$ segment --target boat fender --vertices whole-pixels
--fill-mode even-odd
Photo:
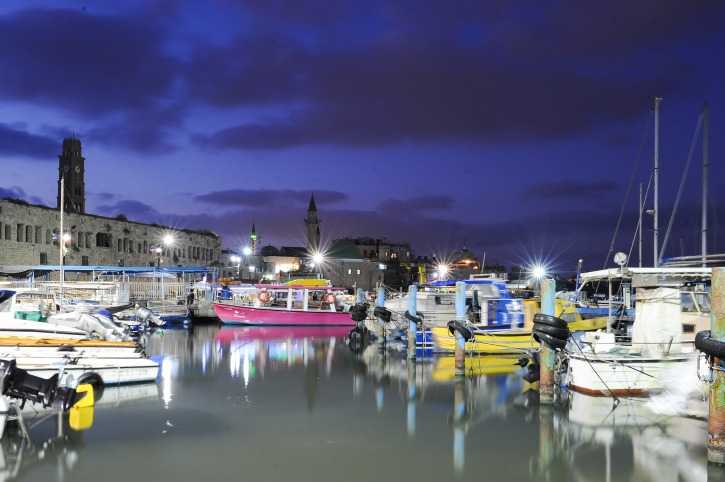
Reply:
[[[543,325],[547,325],[559,328],[567,328],[567,322],[560,318],[554,316],[546,315],[542,313],[537,313],[534,317],[534,323]]]
[[[105,383],[100,375],[94,372],[83,373],[79,379],[77,385],[88,384],[92,385],[93,389],[94,400],[97,401],[101,400],[104,392]]]
[[[539,333],[544,333],[549,335],[555,338],[563,340],[567,340],[570,336],[570,332],[568,328],[560,328],[549,325],[535,323],[533,329],[534,332]]]
[[[536,341],[542,344],[545,344],[552,348],[556,350],[563,350],[566,345],[566,340],[562,340],[551,336],[545,333],[538,332],[534,332],[533,336]]]
[[[271,299],[271,294],[267,291],[263,291],[258,294],[258,298],[260,302],[264,304],[268,303]]]
[[[474,339],[474,335],[472,331],[463,323],[454,320],[448,322],[448,330],[450,335],[454,335],[456,331],[461,334],[465,341],[470,341]]]
[[[350,310],[352,320],[357,322],[364,321],[367,317],[368,304],[363,303],[353,305]]]
[[[378,306],[374,308],[374,312],[373,313],[375,317],[381,319],[383,322],[388,323],[391,321],[392,317],[392,313],[389,309],[382,307]]]
[[[711,336],[711,331],[708,330],[697,332],[695,339],[695,347],[700,351],[712,357],[723,359],[725,358],[725,342],[714,340]]]
[[[404,315],[406,319],[415,323],[420,326],[422,326],[423,322],[423,316],[420,312],[416,315],[418,316],[410,314],[407,310]]]

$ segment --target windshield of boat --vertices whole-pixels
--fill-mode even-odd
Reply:
[[[682,312],[689,313],[694,313],[698,312],[697,307],[691,293],[689,292],[681,292],[681,308]]]
[[[710,298],[709,293],[703,292],[697,292],[693,294],[699,306],[702,313],[708,313],[711,311],[710,302]]]

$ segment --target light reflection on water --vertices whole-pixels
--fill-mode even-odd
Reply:
[[[651,413],[644,402],[626,400],[613,412],[611,401],[572,394],[566,407],[540,408],[522,377],[515,358],[496,357],[467,359],[467,378],[456,378],[452,357],[408,363],[404,357],[371,346],[357,356],[343,343],[347,328],[223,328],[199,326],[190,331],[160,331],[147,338],[147,351],[162,360],[158,383],[107,390],[97,406],[92,428],[77,433],[55,419],[43,421],[31,430],[32,445],[24,442],[18,431],[9,426],[2,440],[0,480],[127,480],[131,477],[160,481],[201,480],[290,480],[313,481],[443,480],[708,481],[705,453],[706,431],[702,421],[662,417]]]

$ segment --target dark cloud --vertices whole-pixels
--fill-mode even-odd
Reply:
[[[37,104],[66,110],[94,120],[95,127],[82,135],[107,144],[121,144],[128,148],[144,151],[166,151],[170,149],[165,128],[180,123],[178,111],[169,115],[169,109],[160,103],[169,96],[174,83],[179,78],[181,63],[164,53],[165,36],[162,28],[143,16],[93,15],[79,9],[27,9],[0,16],[0,30],[2,37],[0,48],[0,99],[28,101]]]
[[[233,189],[207,193],[194,196],[194,200],[211,204],[226,206],[265,207],[287,205],[291,202],[301,205],[308,202],[313,193],[318,204],[329,204],[338,203],[346,200],[349,196],[343,192],[326,190],[287,190],[259,189],[253,190]]]
[[[563,180],[561,181],[543,182],[532,185],[526,188],[525,194],[532,201],[539,202],[554,199],[598,199],[599,196],[616,192],[621,187],[616,182],[607,180],[595,181]]]
[[[97,211],[103,215],[110,216],[125,215],[128,219],[140,221],[153,222],[160,216],[159,212],[151,206],[142,202],[133,200],[120,200],[115,203],[98,206]]]
[[[45,204],[41,198],[27,194],[21,187],[17,186],[12,186],[5,188],[0,186],[0,199],[15,199],[25,201],[34,204]]]
[[[410,212],[415,211],[447,210],[453,207],[454,201],[450,196],[444,195],[426,195],[405,199],[386,199],[379,204],[378,209],[382,211]]]
[[[0,156],[19,156],[37,160],[50,161],[57,161],[56,157],[58,149],[58,141],[50,137],[33,134],[21,129],[17,129],[9,125],[0,123]]]
[[[646,1],[636,7],[606,3],[593,8],[562,2],[546,8],[526,10],[497,2],[463,2],[460,6],[429,1],[424,8],[410,8],[414,3],[392,6],[373,3],[364,13],[355,8],[325,7],[328,2],[312,2],[308,10],[277,2],[244,2],[249,11],[274,23],[289,22],[316,40],[299,41],[293,28],[273,30],[289,34],[248,34],[223,47],[198,49],[190,65],[190,86],[196,96],[217,106],[292,103],[285,115],[241,123],[195,139],[204,145],[220,148],[281,148],[307,144],[372,145],[421,140],[508,141],[537,138],[559,138],[635,117],[648,110],[652,94],[668,95],[692,79],[696,72],[686,55],[658,55],[657,48],[670,47],[685,35],[693,42],[720,28],[715,19],[725,8],[714,2],[695,6],[674,2]],[[355,41],[336,43],[325,19],[311,13],[317,11],[337,11],[337,25],[379,21]],[[602,69],[602,56],[611,57]]]

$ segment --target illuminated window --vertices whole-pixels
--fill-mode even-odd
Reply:
[[[356,272],[357,275],[360,275],[361,274],[361,270],[359,269],[357,269]]]

